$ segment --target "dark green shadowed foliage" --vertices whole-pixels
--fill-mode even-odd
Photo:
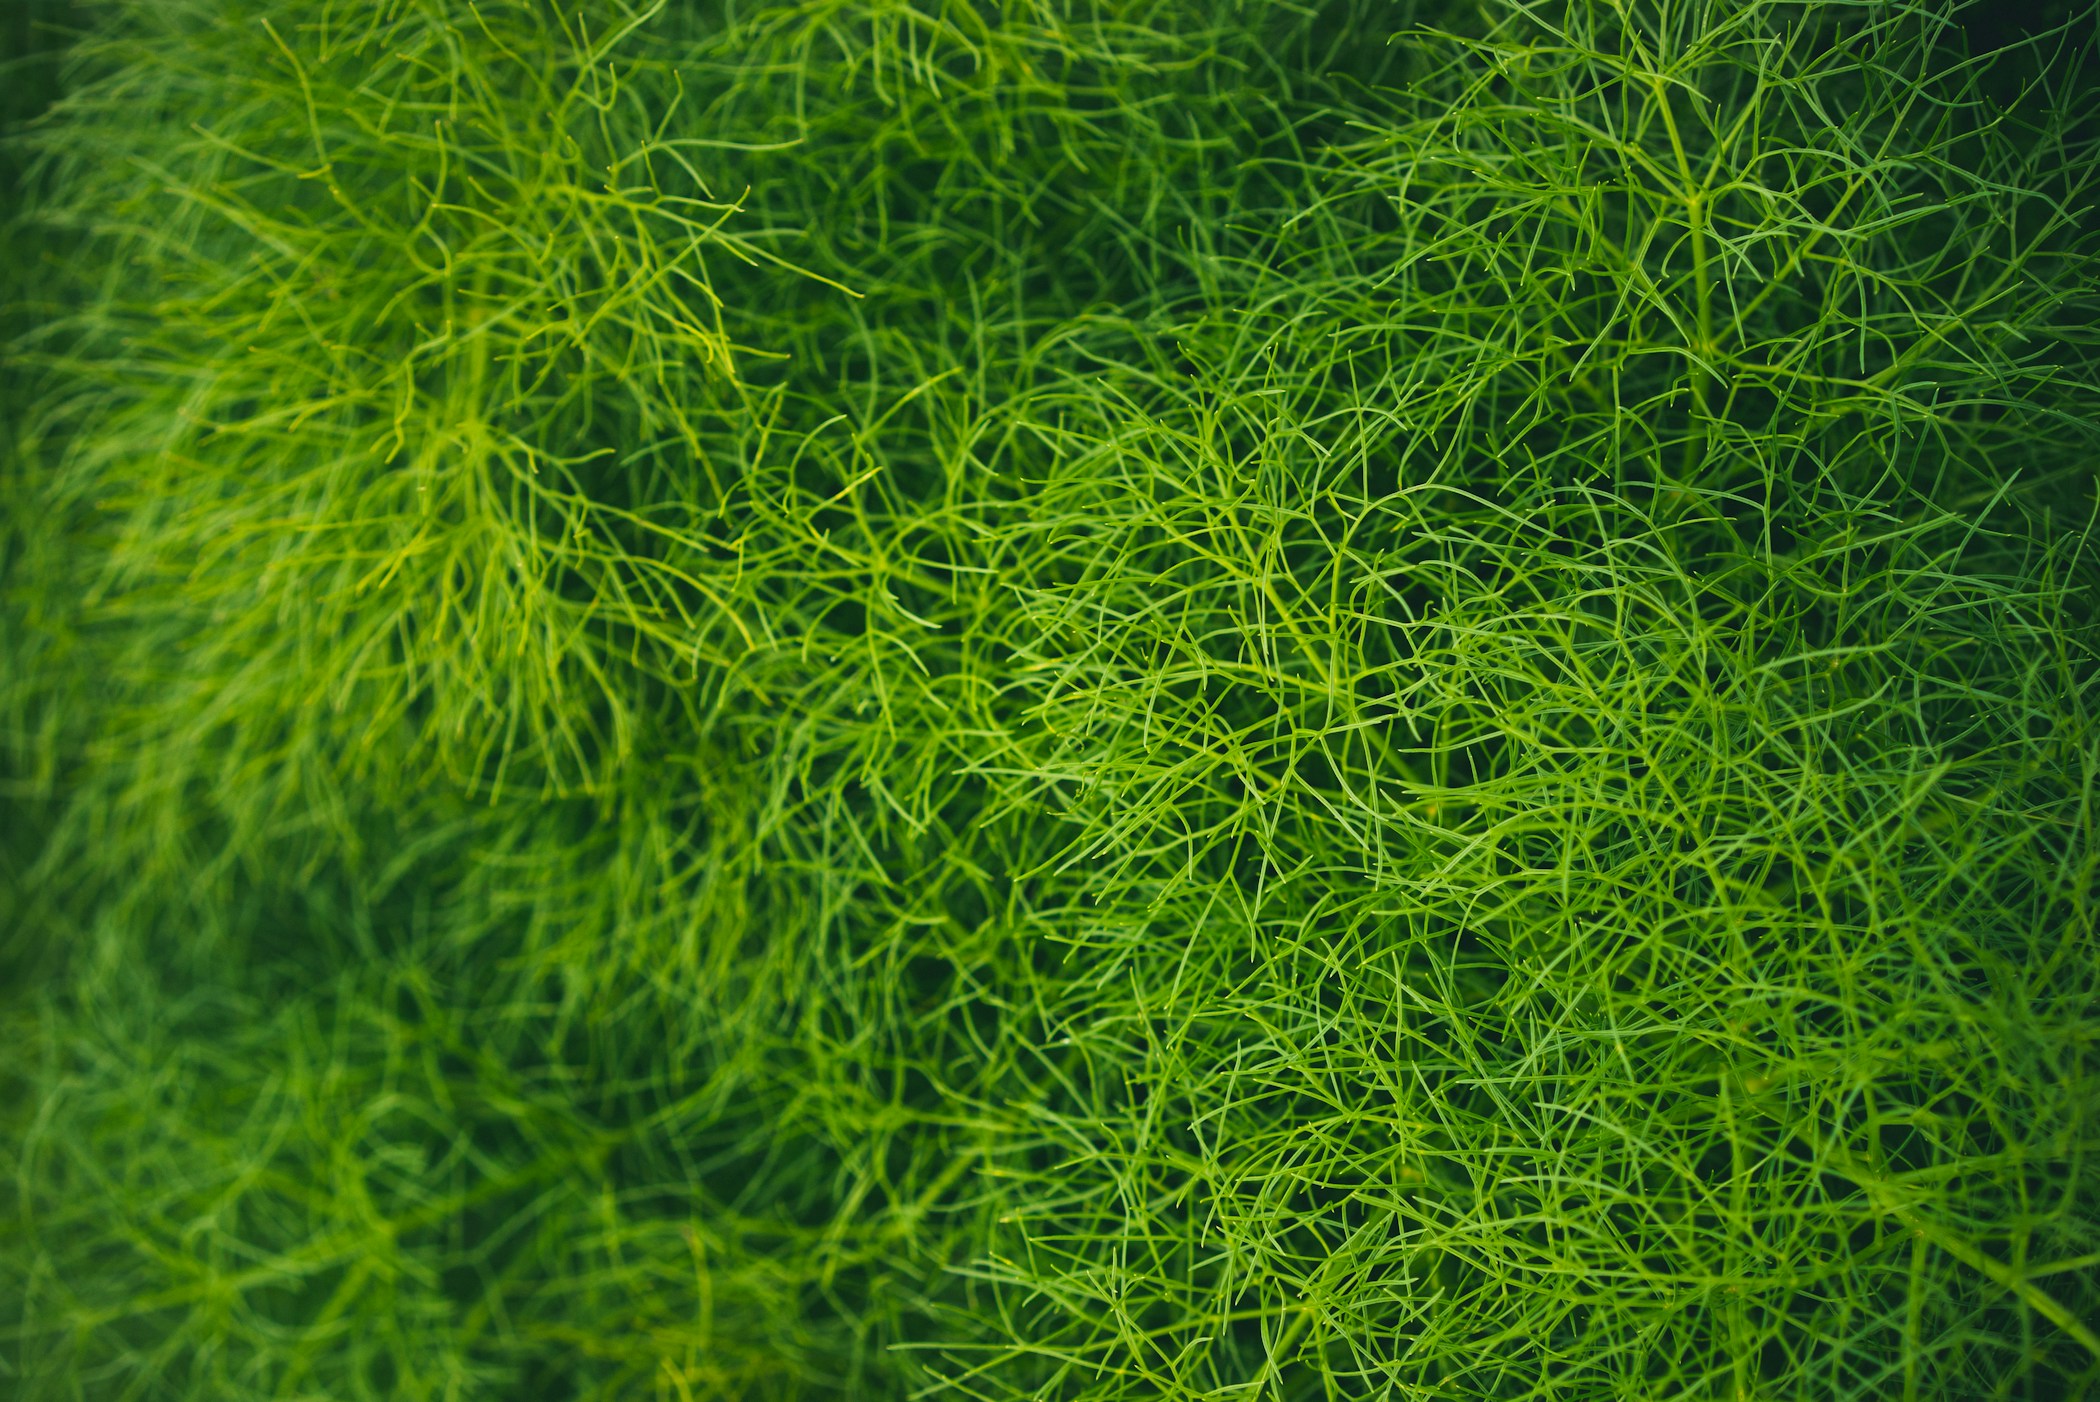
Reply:
[[[0,566],[0,1022],[0,1392],[29,1399],[1558,1399],[2066,1399],[2100,1393],[2100,496],[2094,12],[1887,4],[1001,0],[106,0],[10,13]]]

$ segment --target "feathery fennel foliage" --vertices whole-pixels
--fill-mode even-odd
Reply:
[[[2017,36],[1935,5],[932,0],[103,1],[71,15],[62,98],[19,132],[1,576],[10,1034],[0,1367],[23,1398],[2061,1398],[2100,1380],[2099,715],[2095,715],[2096,121],[2089,12]]]

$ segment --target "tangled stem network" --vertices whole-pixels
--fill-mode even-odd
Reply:
[[[46,1398],[1900,1399],[2083,1398],[2100,1382],[2100,734],[2096,658],[2100,110],[2091,10],[2062,7],[2026,28],[1968,6],[1754,0],[652,0],[26,0],[14,65],[0,468],[0,946],[12,1056],[0,1109],[0,1371],[12,1396]]]

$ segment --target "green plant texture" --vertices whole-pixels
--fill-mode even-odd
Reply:
[[[1228,1402],[2064,1399],[2100,1396],[2100,97],[2091,8],[1750,0],[13,0],[6,18],[0,483],[0,1393],[58,1399],[923,1399]]]

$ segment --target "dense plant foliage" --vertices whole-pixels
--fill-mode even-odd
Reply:
[[[2029,29],[1934,5],[1151,0],[108,0],[64,11],[63,95],[15,135],[0,570],[0,956],[8,968],[0,1371],[20,1398],[2060,1398],[2100,1380],[2100,747],[2094,602],[2100,393],[2091,15],[2065,11]]]

